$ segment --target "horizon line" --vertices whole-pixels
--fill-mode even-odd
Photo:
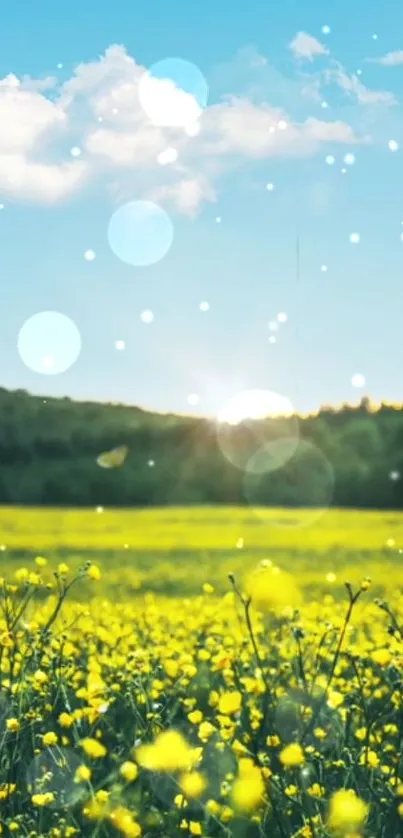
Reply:
[[[98,399],[79,398],[68,395],[62,396],[50,396],[33,393],[23,388],[9,389],[0,385],[0,390],[12,395],[23,393],[33,399],[39,399],[46,403],[47,401],[58,402],[68,400],[77,404],[84,404],[136,409],[142,412],[163,416],[176,416],[184,418],[203,419],[219,422],[217,414],[209,414],[189,413],[185,411],[164,410],[121,401]],[[292,416],[303,419],[314,418],[324,412],[332,412],[337,413],[347,409],[358,410],[365,403],[369,413],[377,413],[383,408],[390,408],[397,410],[403,410],[403,402],[391,402],[386,400],[376,401],[368,395],[363,395],[358,402],[345,401],[338,404],[323,403],[315,410],[304,412],[300,411],[272,414],[268,412],[266,416],[260,418],[246,417],[243,421],[263,421],[268,418],[288,418]]]

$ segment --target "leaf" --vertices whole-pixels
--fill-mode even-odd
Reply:
[[[124,445],[115,448],[109,451],[101,453],[97,458],[96,462],[100,467],[105,468],[115,468],[119,467],[123,465],[126,459],[128,452],[128,447]]]

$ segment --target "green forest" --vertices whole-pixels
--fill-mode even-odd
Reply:
[[[11,392],[0,388],[0,504],[89,506],[100,505],[133,507],[196,504],[247,504],[295,506],[331,505],[360,508],[401,509],[403,505],[403,407],[383,404],[375,409],[366,398],[357,406],[343,406],[339,409],[325,408],[309,417],[267,419],[221,428],[214,421],[196,417],[154,413],[137,408],[120,405],[75,402],[69,398],[56,399],[37,397],[21,390]],[[264,460],[259,473],[246,474],[248,459],[278,444],[297,434],[291,455],[278,469],[267,471]],[[101,468],[97,461],[99,455],[119,446],[128,446],[127,458],[121,468]]]

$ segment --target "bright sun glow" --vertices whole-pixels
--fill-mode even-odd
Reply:
[[[218,421],[232,425],[236,425],[247,419],[257,420],[267,418],[265,417],[288,416],[295,414],[294,409],[289,399],[274,392],[267,390],[256,389],[243,391],[226,403],[217,416]]]

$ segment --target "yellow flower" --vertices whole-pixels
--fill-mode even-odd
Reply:
[[[305,759],[303,750],[301,746],[297,743],[293,743],[288,745],[281,751],[279,756],[280,760],[285,767],[295,767],[301,765]]]
[[[18,732],[20,729],[20,722],[15,718],[11,718],[6,720],[6,727],[8,731],[13,732]]]
[[[89,800],[85,805],[83,809],[83,814],[88,820],[93,821],[99,821],[106,817],[107,813],[107,805],[106,807],[107,800],[103,800],[99,799],[99,792],[95,795],[95,799]]]
[[[189,826],[189,830],[191,834],[192,835],[196,836],[200,836],[202,833],[202,828],[200,822],[190,821]]]
[[[398,732],[398,726],[392,723],[390,723],[384,725],[384,730],[385,734],[397,734]]]
[[[233,692],[226,692],[221,695],[219,699],[219,712],[223,715],[231,715],[236,713],[240,711],[242,700],[242,695],[238,690]]]
[[[47,564],[47,559],[41,556],[37,556],[35,559],[35,563],[37,566],[38,567],[45,567]]]
[[[363,825],[366,819],[369,809],[368,805],[358,797],[353,790],[341,789],[332,795],[330,801],[329,816],[328,823],[331,829],[338,830],[346,832],[351,831],[355,831]]]
[[[13,647],[14,643],[14,641],[11,634],[7,631],[4,631],[0,636],[0,645],[4,647],[5,648],[9,648]]]
[[[208,800],[205,807],[209,814],[210,814],[216,817],[219,815],[221,808],[220,804],[211,798],[210,800]]]
[[[319,727],[314,729],[314,734],[317,739],[322,740],[326,738],[327,737],[327,733],[323,728],[319,728]]]
[[[189,721],[193,724],[200,724],[203,718],[203,714],[200,710],[196,710],[191,712],[190,712],[187,717]]]
[[[188,804],[187,803],[187,802],[182,794],[177,794],[174,799],[174,802],[177,807],[181,809],[182,808],[186,808]]]
[[[392,656],[391,652],[387,649],[380,649],[374,650],[371,654],[371,658],[377,665],[382,666],[388,666],[392,660]]]
[[[15,573],[15,578],[17,582],[22,583],[26,582],[28,578],[29,574],[29,572],[27,568],[19,568]]]
[[[198,659],[204,662],[210,660],[211,656],[210,652],[206,649],[201,649],[199,650],[198,655]]]
[[[62,712],[58,717],[58,721],[61,727],[67,728],[71,727],[74,722],[74,720],[72,716],[66,712]]]
[[[16,784],[3,783],[1,784],[0,785],[0,801],[6,800],[12,794],[16,791]]]
[[[129,761],[125,761],[120,767],[119,772],[124,779],[128,782],[133,782],[137,778],[138,774],[138,767],[135,762]]]
[[[234,813],[230,806],[223,806],[223,807],[220,814],[220,818],[223,823],[227,823],[228,822],[232,819]]]
[[[378,755],[375,751],[369,749],[365,749],[361,755],[359,761],[360,765],[367,765],[372,768],[376,768],[380,762]]]
[[[203,592],[206,594],[210,594],[214,593],[214,587],[209,583],[204,583],[203,586]]]
[[[86,782],[90,781],[91,777],[91,771],[86,765],[82,765],[77,768],[75,773],[74,780],[77,783]]]
[[[90,579],[94,581],[99,581],[101,577],[101,572],[98,566],[92,563],[89,567],[87,572]]]
[[[40,793],[32,795],[31,800],[34,806],[41,807],[47,806],[52,803],[55,799],[55,795],[51,792],[47,792],[45,793]]]
[[[69,568],[70,569],[68,565],[64,563],[60,563],[58,566],[58,573],[61,575],[65,575],[69,572]]]
[[[193,799],[200,797],[206,787],[206,782],[204,777],[199,772],[193,772],[181,776],[179,785],[186,798]]]
[[[114,826],[128,838],[138,838],[141,834],[141,828],[137,822],[133,818],[132,814],[129,810],[122,806],[115,809],[110,816],[110,819]]]
[[[261,771],[251,760],[246,758],[239,761],[239,774],[232,787],[232,799],[236,809],[242,812],[250,812],[257,808],[261,802],[264,794],[264,784]]]
[[[314,798],[319,798],[324,796],[325,790],[323,786],[322,787],[319,783],[315,783],[307,789],[307,791],[308,795]]]
[[[166,660],[164,663],[164,667],[167,674],[170,678],[176,678],[178,674],[179,670],[179,665],[177,661],[175,660],[169,659],[171,660]]]
[[[42,736],[42,742],[45,747],[47,747],[52,746],[57,744],[58,740],[57,734],[51,731],[49,731]]]
[[[301,595],[299,590],[292,576],[284,571],[279,572],[279,568],[272,565],[263,567],[260,565],[249,577],[246,581],[246,592],[251,598],[253,605],[259,610],[264,612],[274,608],[291,606],[295,607],[300,603]]]
[[[35,682],[39,685],[41,685],[45,684],[48,680],[48,675],[42,670],[36,670],[34,674],[34,678]]]
[[[194,763],[194,756],[191,749],[181,734],[173,730],[169,730],[162,733],[158,736],[153,744],[142,745],[138,748],[136,753],[138,761],[144,768],[154,771],[169,772],[179,770],[189,770]]]
[[[206,742],[212,735],[215,731],[214,727],[211,723],[207,721],[203,721],[200,725],[198,729],[198,737],[202,742]]]
[[[81,740],[81,746],[87,755],[88,756],[93,759],[97,759],[101,758],[106,755],[107,751],[104,745],[95,739],[89,737]]]
[[[344,701],[344,696],[340,692],[329,689],[328,696],[328,705],[333,709],[337,709]]]

